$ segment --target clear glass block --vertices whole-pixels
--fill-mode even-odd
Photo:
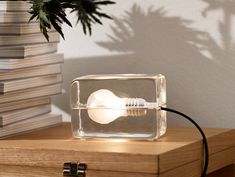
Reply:
[[[117,74],[115,75],[90,75],[77,78],[71,83],[71,103],[72,129],[74,137],[81,138],[104,138],[132,140],[154,140],[158,138],[166,132],[166,112],[158,108],[166,106],[166,83],[164,75],[128,74]]]

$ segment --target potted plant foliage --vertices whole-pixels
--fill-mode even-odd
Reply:
[[[47,39],[48,40],[49,38],[48,33],[48,29],[50,29],[52,25],[60,35],[64,38],[64,35],[61,28],[61,24],[65,23],[70,26],[72,26],[70,22],[67,18],[65,10],[68,9],[72,12],[78,13],[77,14],[77,22],[82,24],[83,30],[86,35],[87,31],[88,31],[90,35],[92,30],[91,25],[95,23],[102,24],[101,19],[102,18],[107,18],[111,19],[112,18],[108,15],[100,11],[100,6],[114,4],[114,2],[109,0],[28,0],[28,2],[32,4],[31,10],[30,12],[32,15],[30,19],[31,20],[35,18],[37,18],[40,22],[40,28],[42,32]]]
[[[53,27],[64,39],[64,35],[61,26],[64,23],[72,27],[71,23],[68,19],[66,14],[67,10],[71,13],[77,13],[77,23],[81,23],[84,33],[87,34],[87,33],[91,34],[92,30],[92,24],[102,24],[101,19],[106,18],[111,19],[111,17],[105,13],[102,12],[101,7],[102,6],[114,4],[115,2],[108,0],[20,0],[22,1],[26,1],[31,4],[31,8],[29,10],[31,17],[29,21],[36,19],[40,22],[40,29],[44,36],[49,42],[48,30]],[[21,1],[19,0],[12,0],[15,1]]]

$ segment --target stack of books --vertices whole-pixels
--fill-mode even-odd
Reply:
[[[62,119],[61,115],[51,114],[51,96],[61,93],[61,84],[62,80],[61,71],[61,64],[63,61],[63,55],[57,53],[57,44],[59,41],[59,36],[55,31],[51,30],[49,35],[50,39],[49,44],[40,31],[39,23],[35,21],[28,23],[30,16],[28,12],[31,5],[23,1],[0,1],[0,138],[3,138],[17,134],[56,125],[61,123]]]

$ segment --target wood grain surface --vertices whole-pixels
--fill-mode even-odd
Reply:
[[[62,168],[64,162],[68,161],[81,162],[87,163],[88,167],[87,171],[93,176],[94,171],[105,171],[112,177],[120,173],[127,174],[127,177],[136,173],[149,177],[155,176],[166,177],[176,176],[185,177],[196,176],[201,173],[202,163],[202,156],[203,152],[201,138],[198,132],[194,128],[188,127],[172,127],[168,128],[167,133],[157,141],[150,142],[140,141],[118,142],[91,140],[88,141],[75,139],[72,137],[69,123],[62,126],[40,131],[25,135],[18,136],[7,140],[1,140],[0,147],[0,164],[5,165],[13,165],[27,166],[31,168],[40,168],[49,167],[55,169]],[[235,131],[231,129],[213,129],[204,129],[209,142],[210,154],[210,158],[209,173],[231,164],[235,159],[234,155]]]

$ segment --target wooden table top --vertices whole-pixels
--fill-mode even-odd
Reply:
[[[45,166],[56,167],[60,167],[63,162],[68,161],[82,161],[87,163],[90,170],[104,170],[123,171],[149,173],[162,173],[179,167],[185,164],[189,164],[192,162],[197,162],[197,167],[201,169],[201,162],[203,151],[201,137],[195,128],[187,127],[169,127],[166,134],[156,141],[139,141],[119,142],[92,140],[84,140],[74,139],[71,134],[70,125],[66,123],[60,126],[44,130],[40,130],[32,133],[21,135],[0,141],[0,164],[23,165],[37,165],[41,167]],[[235,138],[235,129],[230,129],[209,128],[204,130],[209,144],[210,157],[212,158],[216,156],[216,160],[210,161],[209,171],[215,170],[221,160],[226,160],[226,163],[232,163],[235,158],[234,152]],[[222,157],[217,157],[218,155]]]

